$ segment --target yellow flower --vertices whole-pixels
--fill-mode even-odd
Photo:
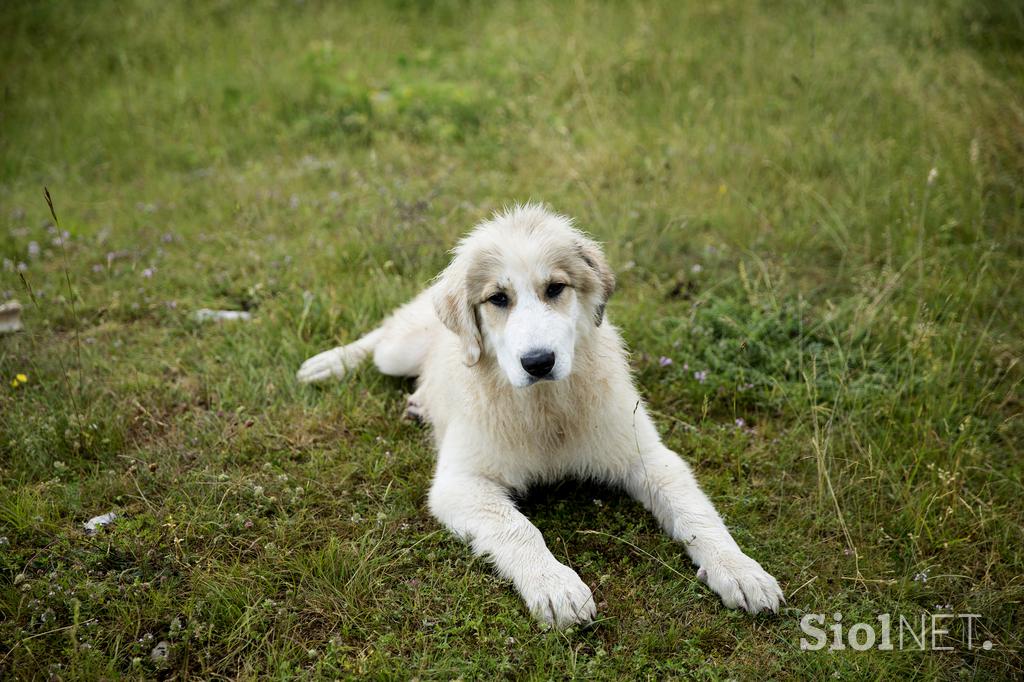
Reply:
[[[18,373],[15,378],[18,382],[23,383],[27,383],[28,379],[28,377],[23,373]]]
[[[19,384],[18,380],[16,378],[11,380],[11,386],[16,388]]]

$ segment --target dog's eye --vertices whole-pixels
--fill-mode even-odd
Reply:
[[[507,295],[503,292],[499,292],[494,294],[487,299],[490,303],[498,307],[503,308],[507,307],[509,300]]]
[[[546,292],[546,296],[551,299],[556,298],[561,294],[564,289],[566,285],[563,283],[552,283],[547,286]]]

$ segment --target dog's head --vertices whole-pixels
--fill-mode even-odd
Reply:
[[[513,387],[526,387],[538,381],[565,379],[571,372],[576,348],[602,323],[606,303],[615,286],[614,277],[598,244],[573,227],[570,220],[532,204],[500,213],[477,227],[456,246],[453,260],[439,278],[435,288],[434,303],[438,316],[445,326],[460,337],[466,365],[474,365],[483,357],[494,359]]]

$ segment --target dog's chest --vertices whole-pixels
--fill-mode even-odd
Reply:
[[[492,409],[488,410],[487,429],[495,444],[503,449],[529,459],[537,456],[548,462],[562,453],[576,451],[594,428],[596,407],[593,401],[567,385],[539,385],[525,391],[519,390],[492,397]]]

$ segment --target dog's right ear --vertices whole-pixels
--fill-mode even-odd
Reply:
[[[469,299],[466,277],[466,269],[461,262],[462,258],[457,256],[442,273],[434,286],[433,299],[434,308],[439,319],[447,328],[458,336],[462,345],[463,361],[468,367],[477,363],[481,354],[482,339],[474,307]]]

